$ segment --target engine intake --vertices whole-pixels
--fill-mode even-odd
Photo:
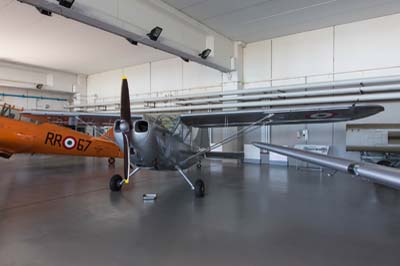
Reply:
[[[135,132],[140,133],[144,133],[148,132],[149,127],[149,123],[148,122],[144,120],[139,120],[141,121],[136,121],[135,126]]]

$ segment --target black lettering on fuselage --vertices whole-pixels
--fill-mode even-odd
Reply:
[[[48,145],[54,146],[58,145],[59,147],[63,147],[62,142],[63,137],[61,134],[57,134],[52,132],[48,132],[45,140],[45,144],[50,144]],[[92,141],[91,140],[79,139],[77,143],[74,148],[79,151],[84,152],[86,152],[92,143]]]
[[[58,143],[58,146],[61,147],[61,145],[62,135],[58,134],[56,134],[56,135],[53,146],[57,144],[55,143]]]
[[[48,144],[49,141],[51,145],[54,145],[53,142],[55,135],[54,133],[50,132],[49,131],[46,137],[45,144]]]
[[[45,144],[50,144],[51,146],[55,146],[57,143],[60,148],[62,145],[61,143],[62,139],[62,135],[53,133],[54,132],[48,132],[48,133],[45,140]]]

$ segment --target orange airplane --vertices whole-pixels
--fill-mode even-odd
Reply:
[[[109,158],[109,163],[114,164],[116,158],[123,158],[123,153],[120,149],[111,139],[113,139],[113,132],[111,130],[101,137],[93,137],[68,128],[51,123],[43,121],[43,118],[39,119],[38,123],[35,123],[19,120],[23,118],[36,119],[36,116],[20,115],[19,112],[21,111],[10,105],[4,104],[0,114],[0,157],[9,158],[14,154],[22,153],[31,154],[50,154],[95,157],[104,157]]]

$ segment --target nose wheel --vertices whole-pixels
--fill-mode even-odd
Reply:
[[[119,175],[115,175],[111,177],[109,184],[110,190],[114,192],[118,192],[121,191],[123,180],[123,178]]]
[[[136,168],[128,174],[127,179],[125,179],[121,176],[120,175],[116,175],[112,176],[110,180],[109,185],[110,190],[114,192],[120,192],[124,184],[128,184],[129,182],[129,178],[136,174],[137,173],[142,169],[138,167],[139,168]]]

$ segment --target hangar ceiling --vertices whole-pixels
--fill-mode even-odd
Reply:
[[[39,66],[66,71],[74,73],[91,74],[133,65],[170,58],[173,56],[142,45],[138,46],[133,46],[123,39],[113,35],[59,16],[48,17],[41,15],[33,7],[20,3],[15,0],[0,0],[0,60],[9,61]]]
[[[400,12],[400,1],[396,0],[244,0],[162,0],[165,2],[218,32],[233,40],[238,40],[248,42],[258,41],[326,27],[341,24],[392,14]]]
[[[50,18],[40,15],[34,8],[20,3],[16,0],[0,0],[0,33],[2,37],[0,44],[0,60],[13,61],[26,64],[34,65],[76,73],[91,74],[138,64],[171,58],[174,56],[141,45],[137,47],[131,45],[121,38],[73,21],[57,16]],[[400,1],[396,0],[245,0],[161,0],[233,40],[241,40],[247,42],[257,41],[359,20],[392,14],[400,12]]]

